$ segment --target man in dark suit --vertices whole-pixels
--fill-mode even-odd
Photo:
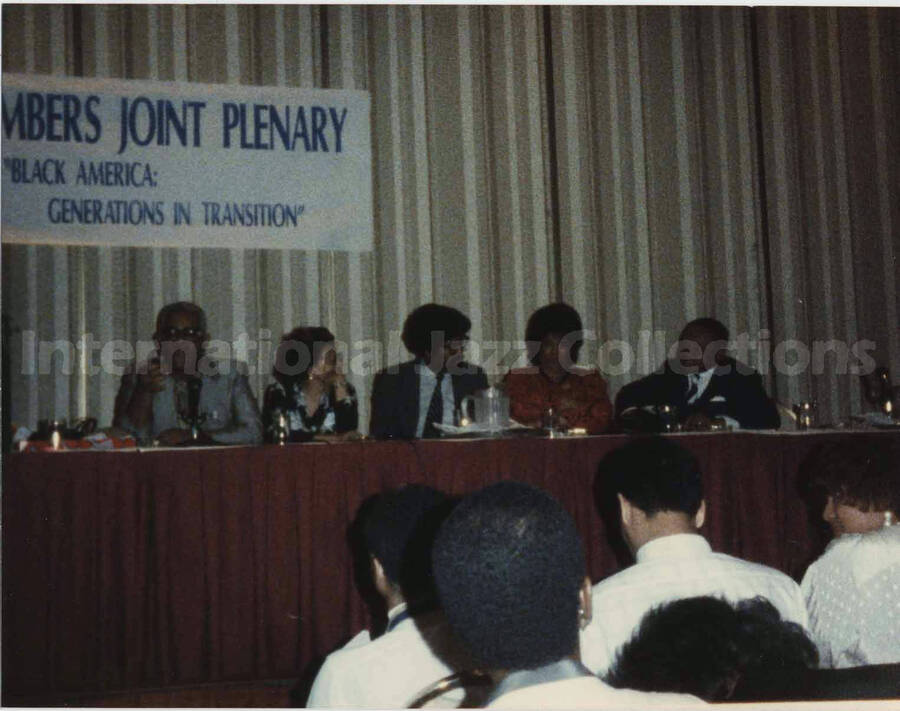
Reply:
[[[432,303],[417,307],[405,320],[402,335],[403,344],[416,357],[412,361],[390,366],[376,374],[373,384],[370,429],[371,436],[378,438],[396,438],[405,439],[438,437],[440,432],[436,424],[453,424],[461,400],[467,395],[488,387],[487,377],[481,369],[462,360],[471,324],[470,319],[454,308]]]
[[[728,356],[726,350],[730,333],[724,325],[712,318],[699,318],[687,324],[679,337],[677,357],[669,360],[657,371],[622,388],[616,398],[616,416],[623,424],[643,410],[664,405],[672,406],[685,429],[708,429],[712,418],[723,419],[726,424],[744,429],[774,429],[779,427],[780,419],[774,404],[765,391],[760,374],[750,367]]]

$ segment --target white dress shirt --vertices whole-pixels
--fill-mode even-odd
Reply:
[[[787,621],[795,622],[806,628],[808,624],[808,617],[799,586],[788,576],[772,568],[712,551],[706,539],[697,534],[676,534],[655,539],[642,546],[636,553],[636,564],[596,584],[592,594],[592,621],[581,634],[581,654],[583,663],[594,673],[604,674],[612,664],[620,647],[632,637],[645,613],[654,607],[673,600],[705,595],[719,596],[730,602],[761,596],[767,598]]]
[[[404,604],[391,609],[388,614],[390,631],[372,641],[368,630],[362,631],[343,647],[329,655],[314,681],[306,707],[325,708],[405,708],[430,684],[455,672],[475,668],[456,647],[441,613],[426,613],[413,618],[409,616],[393,626],[391,622],[407,608]],[[440,651],[441,659],[434,651]],[[460,690],[460,702],[464,692]]]
[[[437,382],[437,375],[425,363],[419,363],[416,367],[419,378],[419,406],[416,436],[422,438],[425,423],[431,399]],[[441,424],[454,425],[455,406],[452,377],[446,372],[441,382],[443,407]]]
[[[529,686],[501,695],[489,704],[487,708],[528,709],[598,709],[602,708],[623,709],[639,709],[655,707],[674,709],[695,708],[708,705],[695,696],[684,694],[647,692],[613,688],[594,676],[585,676]]]
[[[900,524],[863,534],[845,534],[832,541],[822,556],[809,567],[801,585],[810,616],[810,632],[819,650],[821,667],[844,667],[900,662]]]

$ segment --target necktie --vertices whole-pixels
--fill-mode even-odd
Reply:
[[[443,422],[443,404],[442,381],[445,373],[442,369],[437,375],[436,383],[428,408],[423,430],[423,438],[433,438],[441,435],[434,424]]]
[[[691,374],[687,376],[689,385],[686,401],[689,405],[695,397],[696,398],[699,387],[699,375],[695,374]]]

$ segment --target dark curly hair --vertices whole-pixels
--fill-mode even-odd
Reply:
[[[578,592],[585,575],[583,547],[572,519],[559,502],[540,489],[521,483],[508,481],[491,485],[464,498],[441,527],[433,551],[435,579],[442,607],[454,631],[478,663],[488,670],[533,668],[567,657],[578,649]]]
[[[315,364],[324,349],[334,343],[335,339],[334,335],[326,327],[314,327],[300,326],[283,335],[275,354],[275,363],[273,367],[273,376],[277,381],[286,386],[294,382],[299,382],[305,379],[309,371]]]
[[[471,320],[457,309],[434,303],[428,303],[413,310],[405,319],[401,336],[404,345],[416,357],[425,357],[433,350],[432,345],[433,334],[438,333],[442,334],[444,342],[466,337],[471,327]]]
[[[888,510],[900,516],[900,445],[892,442],[860,441],[850,439],[824,444],[812,453],[804,463],[804,468],[809,474],[808,484],[811,490],[819,489],[843,503],[867,511]]]
[[[689,693],[711,702],[729,700],[738,684],[743,690],[741,695],[757,693],[764,696],[788,684],[806,669],[813,668],[818,664],[818,652],[800,625],[782,620],[776,608],[763,597],[741,601],[734,605],[710,595],[673,601],[651,609],[643,618],[632,638],[620,650],[605,680],[614,687],[658,692]]]
[[[530,353],[530,360],[532,365],[539,365],[540,351],[540,345],[546,336],[554,334],[571,339],[571,361],[576,363],[583,343],[583,327],[581,319],[577,311],[567,303],[557,302],[542,307],[532,313],[527,322],[525,339]]]

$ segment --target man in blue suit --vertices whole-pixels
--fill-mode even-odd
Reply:
[[[402,338],[404,344],[414,357],[412,361],[390,366],[376,374],[373,385],[371,410],[370,433],[374,438],[394,438],[405,439],[438,437],[440,433],[439,424],[453,424],[461,401],[465,396],[489,386],[484,371],[462,360],[472,321],[462,313],[451,307],[430,303],[417,308],[408,315],[404,323]]]

